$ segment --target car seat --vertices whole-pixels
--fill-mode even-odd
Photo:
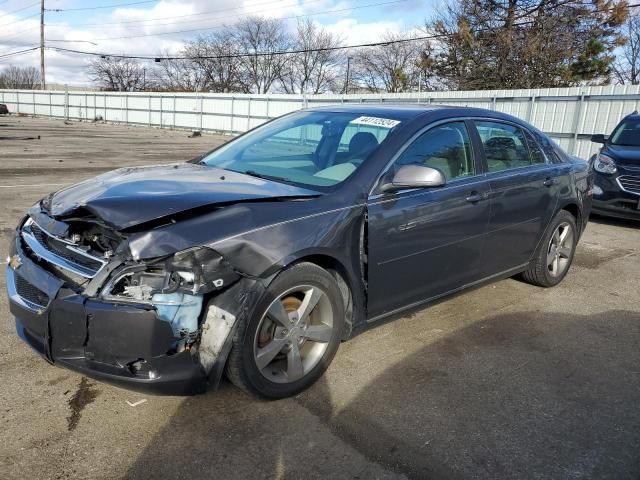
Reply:
[[[363,159],[375,149],[379,145],[376,136],[369,132],[358,132],[350,139],[348,150],[350,159],[357,158]]]

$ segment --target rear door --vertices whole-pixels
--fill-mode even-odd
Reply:
[[[558,178],[562,173],[562,166],[548,160],[530,133],[518,125],[494,120],[474,120],[482,147],[491,193],[491,208],[486,248],[489,275],[503,272],[527,263],[530,259],[555,210],[560,183]]]
[[[374,192],[368,203],[369,220],[368,253],[368,310],[370,318],[446,293],[478,280],[483,274],[483,260],[484,240],[489,218],[489,189],[473,150],[467,123],[463,121],[452,121],[435,126],[418,135],[397,157],[383,176],[383,182],[391,178],[397,169],[404,165],[415,164],[439,168],[445,175],[447,182],[444,186],[425,189],[409,189],[383,194]]]

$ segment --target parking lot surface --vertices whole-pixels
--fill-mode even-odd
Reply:
[[[278,401],[257,400],[224,382],[219,391],[193,397],[157,397],[123,390],[47,364],[17,338],[4,293],[0,298],[0,467],[3,478],[220,478],[449,478],[585,478],[640,479],[640,224],[594,218],[581,241],[571,272],[562,284],[548,291],[508,278],[375,326],[342,345],[330,369],[314,387],[294,398]],[[24,211],[48,192],[116,167],[188,160],[229,138],[211,135],[189,138],[189,132],[0,116],[0,249],[4,268],[9,236]]]

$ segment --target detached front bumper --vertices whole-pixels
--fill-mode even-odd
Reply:
[[[207,388],[207,375],[195,355],[189,349],[177,353],[173,347],[179,339],[175,338],[170,324],[158,318],[154,308],[147,305],[110,303],[82,295],[65,287],[64,282],[47,271],[29,258],[16,237],[9,256],[17,260],[7,267],[6,283],[11,313],[15,316],[18,335],[50,363],[69,368],[91,377],[132,389],[161,394],[187,395],[202,392]]]
[[[640,220],[640,175],[638,177],[636,194],[636,182],[632,179],[636,176],[626,175],[606,175],[595,172],[595,186],[602,190],[601,194],[594,194],[592,212],[600,215],[628,219]],[[626,185],[625,189],[622,185]]]

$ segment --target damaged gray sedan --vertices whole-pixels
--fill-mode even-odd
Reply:
[[[297,112],[274,120],[189,163],[116,170],[51,194],[33,206],[17,228],[8,261],[6,285],[19,336],[49,362],[130,388],[173,394],[192,394],[217,386],[223,373],[236,385],[264,397],[279,398],[298,393],[320,377],[333,358],[341,341],[368,324],[480,283],[519,274],[532,284],[550,287],[560,282],[569,270],[577,242],[588,220],[592,179],[587,164],[570,157],[539,131],[515,118],[492,111],[452,107],[343,105]]]

